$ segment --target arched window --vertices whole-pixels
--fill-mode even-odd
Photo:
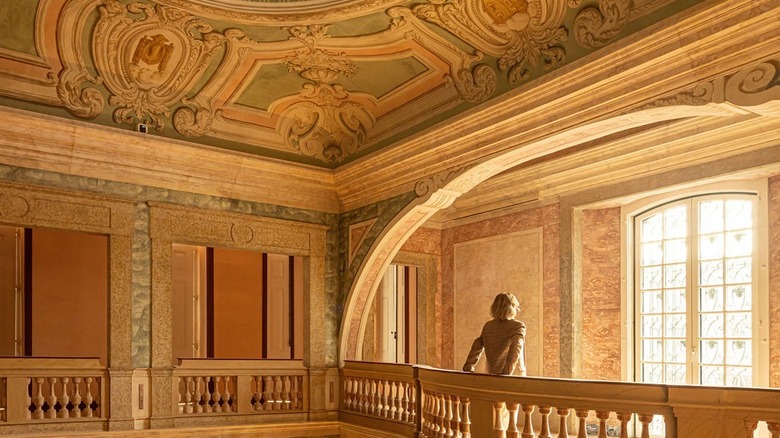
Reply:
[[[761,282],[759,247],[766,244],[758,238],[764,226],[758,195],[745,193],[719,193],[682,198],[656,206],[633,217],[635,355],[635,380],[648,383],[695,384],[714,386],[763,386],[767,384],[766,304],[766,291]]]

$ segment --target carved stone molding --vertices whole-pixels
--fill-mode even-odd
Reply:
[[[124,4],[116,0],[105,0],[99,9],[100,17],[93,34],[92,45],[96,67],[112,95],[108,101],[117,108],[112,115],[117,123],[146,122],[159,131],[164,127],[163,116],[169,117],[171,105],[181,101],[208,66],[216,50],[223,44],[225,37],[221,34],[214,32],[209,24],[178,9],[141,3]]]
[[[444,187],[453,180],[467,171],[472,166],[466,166],[455,169],[447,170],[419,180],[415,184],[415,194],[419,197],[424,197],[429,195]]]
[[[780,62],[779,58],[767,60],[744,68],[733,73],[698,83],[689,89],[658,99],[639,108],[641,110],[663,107],[680,106],[699,106],[723,104],[731,104],[722,110],[733,114],[741,110],[768,116],[780,116]]]
[[[305,155],[331,162],[338,162],[357,151],[367,141],[375,121],[374,116],[360,103],[352,98],[350,93],[338,84],[333,84],[340,76],[351,77],[358,67],[344,54],[318,48],[317,44],[326,36],[327,26],[292,26],[289,30],[294,38],[304,43],[306,47],[287,59],[286,63],[289,71],[298,73],[304,78],[314,83],[304,84],[303,89],[293,102],[282,111],[276,129],[283,136],[285,143]]]
[[[539,66],[540,60],[545,68],[552,68],[565,62],[565,50],[558,44],[566,39],[568,33],[562,25],[567,6],[564,2],[548,0],[437,0],[428,3],[414,6],[412,10],[417,17],[446,29],[482,52],[498,57],[498,68],[502,71],[506,71],[511,85],[515,86],[528,77],[527,66]]]
[[[574,26],[574,33],[577,41],[581,46],[592,49],[598,48],[603,46],[610,42],[623,28],[628,21],[631,11],[631,0],[600,0],[598,4],[598,8],[592,6],[586,7],[579,11],[575,19]]]

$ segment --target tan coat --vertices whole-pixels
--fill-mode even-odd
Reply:
[[[513,319],[509,320],[502,320],[494,319],[485,323],[480,336],[475,339],[463,368],[464,371],[473,371],[478,360],[484,351],[487,363],[487,372],[491,374],[500,374],[507,375],[514,374],[525,376],[526,370],[524,352],[524,344],[526,329],[524,323]]]

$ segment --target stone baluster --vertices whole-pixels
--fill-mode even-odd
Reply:
[[[453,407],[452,400],[454,396],[447,394],[444,397],[444,416],[443,420],[444,428],[444,437],[453,437],[453,424],[452,424],[454,416],[452,411]]]
[[[262,379],[263,383],[262,394],[263,410],[272,410],[271,401],[271,390],[272,382],[270,376],[263,376]]]
[[[183,380],[184,384],[184,401],[183,399],[184,405],[182,411],[187,414],[193,413],[193,392],[191,387],[194,379],[190,376],[186,376]]]
[[[45,380],[42,378],[35,378],[36,386],[36,395],[34,398],[35,409],[32,414],[33,419],[44,419],[44,413],[42,409],[45,399],[42,393],[42,384]]]
[[[650,438],[650,433],[649,429],[654,415],[639,414],[638,417],[639,421],[642,425],[641,438]]]
[[[607,438],[606,427],[606,421],[610,415],[610,411],[597,411],[596,416],[599,420],[599,427],[598,438]]]
[[[399,410],[398,387],[396,381],[392,381],[391,386],[390,393],[391,399],[390,418],[394,419],[398,419]]]
[[[506,438],[505,432],[503,428],[502,419],[502,411],[505,407],[505,403],[501,401],[493,401],[493,438]]]
[[[214,407],[213,388],[215,385],[212,377],[208,376],[204,376],[204,380],[203,405],[205,413],[210,413],[214,411]]]
[[[628,413],[617,413],[617,417],[620,422],[620,434],[619,438],[628,438],[628,422],[630,421],[632,414]]]
[[[26,385],[28,389],[26,392],[26,396],[25,400],[26,402],[26,406],[31,406],[32,404],[32,390],[33,382],[31,378],[27,378],[26,381]],[[26,417],[26,419],[32,419],[32,413],[29,409],[25,409]]]
[[[282,394],[281,392],[282,408],[286,410],[291,409],[290,397],[291,387],[291,380],[290,376],[286,375],[282,377]]]
[[[539,406],[538,410],[541,415],[541,429],[539,434],[539,438],[553,438],[550,431],[549,420],[549,415],[551,411],[550,407]]]
[[[451,424],[451,428],[453,432],[453,436],[458,437],[462,437],[461,430],[461,402],[459,396],[454,396],[452,404],[452,413],[453,415]]]
[[[532,419],[532,414],[534,409],[534,405],[530,404],[522,404],[522,410],[524,414],[524,423],[523,427],[522,438],[534,438],[536,437],[533,426]],[[510,417],[511,419],[511,412]]]
[[[411,407],[409,401],[410,389],[410,385],[405,382],[401,383],[402,407],[402,413],[401,420],[405,422],[409,422],[410,412]]]
[[[513,402],[507,402],[506,405],[506,409],[508,413],[508,423],[506,428],[505,435],[508,438],[519,438],[520,434],[518,427],[518,423],[520,404]]]
[[[767,422],[767,426],[769,431],[771,434],[771,438],[780,438],[780,422]]]
[[[211,396],[213,402],[212,406],[213,412],[222,412],[222,403],[221,405],[222,400],[220,391],[219,387],[221,382],[221,376],[215,376],[211,378],[214,383],[213,386],[213,390]]]
[[[64,377],[61,379],[62,383],[62,393],[60,399],[60,403],[61,407],[59,411],[59,418],[69,418],[69,411],[67,406],[70,401],[69,392],[68,388],[70,381],[70,377]]]
[[[415,385],[411,384],[409,386],[409,395],[410,411],[409,422],[414,423],[416,420],[418,415],[416,402],[417,394]]]
[[[233,392],[230,391],[230,384],[234,379],[230,376],[226,376],[221,379],[225,384],[225,391],[221,399],[225,401],[225,403],[222,407],[222,412],[233,412],[235,405],[233,398]]]
[[[302,409],[303,398],[302,389],[302,384],[303,376],[296,376],[294,382],[295,382],[294,386],[292,402],[294,407],[297,409]]]
[[[59,380],[55,377],[48,377],[49,389],[49,397],[47,397],[47,401],[49,409],[46,413],[48,418],[51,419],[57,418],[57,411],[55,408],[57,401],[57,396],[55,392],[55,385]]]
[[[470,419],[470,399],[467,397],[463,397],[461,400],[461,417],[460,426],[461,436],[464,438],[471,438],[470,427],[471,422]]]
[[[93,382],[95,382],[99,389],[99,380],[95,380],[91,377],[85,377],[86,396],[85,400],[86,408],[86,416],[88,417],[99,416],[99,403],[93,403],[95,402],[93,394]],[[95,405],[93,408],[93,404]]]
[[[434,393],[434,399],[433,424],[433,436],[437,438],[443,436],[443,427],[442,423],[443,413],[443,395],[439,393]]]
[[[589,410],[581,410],[577,409],[579,410],[575,410],[575,414],[578,419],[578,431],[577,438],[587,438],[586,425],[586,419],[589,413]]]
[[[194,383],[194,413],[203,413],[202,396],[203,392],[200,390],[203,386],[203,380],[201,376],[196,376]]]
[[[559,427],[558,438],[568,438],[569,436],[567,427],[568,427],[567,421],[569,416],[570,412],[569,408],[557,408],[556,411],[559,417]]]
[[[74,377],[73,381],[74,383],[74,395],[72,404],[73,406],[72,413],[74,418],[80,418],[82,413],[81,412],[82,397],[81,394],[81,385],[82,377]]]
[[[744,425],[746,433],[746,437],[748,438],[752,438],[757,427],[758,423],[757,421],[753,420],[744,420]]]

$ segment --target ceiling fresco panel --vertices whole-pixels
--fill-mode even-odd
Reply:
[[[42,103],[44,112],[63,109],[76,119],[132,130],[145,123],[154,134],[333,169],[384,148],[519,87],[693,5],[698,0],[300,0],[296,1],[208,0],[31,0],[0,4],[0,38],[0,78],[0,95],[21,108]]]

